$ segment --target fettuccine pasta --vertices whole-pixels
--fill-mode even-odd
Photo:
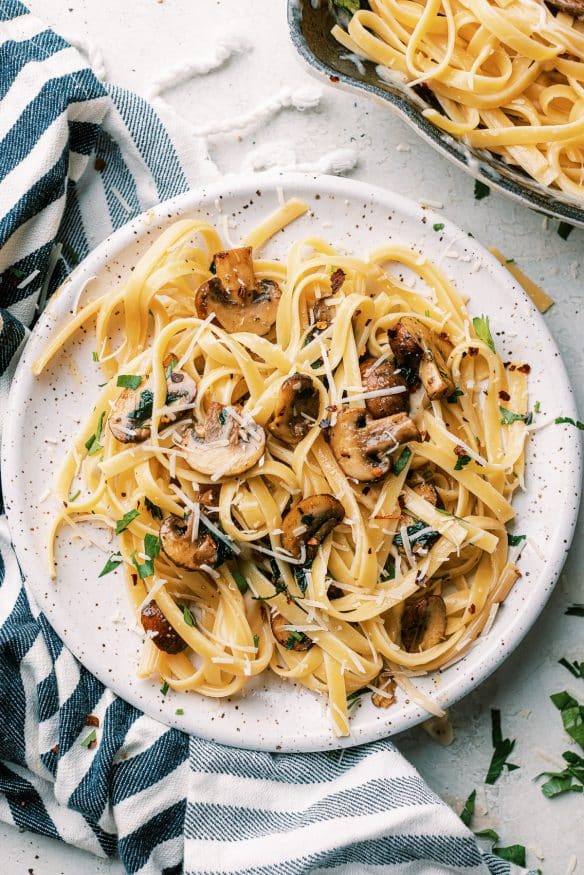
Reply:
[[[369,0],[367,7],[354,12],[345,30],[337,24],[332,31],[337,40],[351,51],[374,62],[412,86],[425,84],[432,92],[442,110],[427,108],[423,113],[432,123],[476,149],[488,149],[500,155],[506,163],[518,166],[542,185],[560,189],[581,203],[584,198],[584,22],[565,11],[553,11],[541,0]],[[554,0],[551,6],[579,9],[584,16],[584,5],[578,0]]]
[[[226,249],[217,231],[201,219],[184,219],[171,224],[142,257],[124,283],[83,307],[60,331],[32,369],[38,375],[80,328],[95,322],[95,347],[105,379],[99,398],[67,456],[54,488],[61,508],[54,522],[48,550],[52,573],[56,576],[55,537],[64,524],[82,532],[89,525],[106,527],[117,540],[101,574],[122,569],[144,638],[139,676],[160,678],[166,688],[214,697],[234,696],[254,677],[268,671],[328,697],[334,732],[348,734],[350,703],[365,689],[380,708],[393,703],[395,685],[420,698],[411,679],[458,660],[489,626],[520,573],[509,554],[506,523],[514,517],[511,496],[524,479],[528,365],[500,361],[485,317],[470,320],[462,296],[436,266],[406,247],[389,242],[366,258],[341,253],[317,236],[292,243],[285,264],[256,256],[267,239],[308,209],[301,201],[289,201],[234,249]],[[442,710],[425,696],[422,704],[436,715]]]

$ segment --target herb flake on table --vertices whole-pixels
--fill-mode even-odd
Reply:
[[[503,738],[501,724],[501,714],[499,709],[491,709],[492,729],[492,742],[494,750],[485,781],[486,783],[491,785],[495,783],[501,775],[505,767],[510,771],[518,769],[518,765],[508,762],[508,758],[512,752],[515,746],[515,740]]]
[[[564,729],[570,737],[580,745],[584,750],[584,706],[570,695],[566,690],[552,695],[550,697],[553,703],[560,712]]]
[[[102,577],[106,575],[117,568],[124,561],[120,552],[116,552],[109,557],[100,573],[97,577]]]
[[[475,180],[474,189],[474,196],[476,200],[480,200],[490,195],[490,189],[488,185],[479,180]]]
[[[519,866],[526,867],[526,850],[524,846],[520,845],[514,845],[506,847],[492,847],[492,853],[504,860],[505,860]]]
[[[95,433],[85,442],[85,446],[88,451],[88,455],[93,455],[103,448],[103,446],[101,442],[103,433],[103,424],[105,416],[105,411],[102,411],[99,417]]]
[[[558,663],[568,670],[573,676],[577,678],[584,679],[584,661],[580,662],[576,661],[570,662],[564,658],[558,659]]]
[[[584,604],[580,603],[581,604],[575,603],[575,604],[568,606],[564,614],[571,616],[575,616],[584,618]]]
[[[83,739],[80,743],[82,747],[88,748],[95,742],[97,738],[97,734],[94,728],[88,735],[85,739]]]
[[[434,223],[432,227],[435,232],[443,231],[444,227],[444,223]]]
[[[477,792],[475,788],[469,795],[460,814],[460,818],[465,825],[469,827],[475,811],[475,805]]]
[[[574,226],[566,222],[560,222],[557,229],[558,236],[560,236],[562,240],[567,240],[574,228]]]
[[[523,541],[525,541],[527,536],[523,534],[517,534],[507,533],[507,540],[508,546],[517,546]]]
[[[473,327],[477,337],[487,344],[490,349],[495,353],[495,344],[490,330],[489,317],[485,315],[481,315],[480,317],[473,317]]]
[[[115,533],[119,534],[126,530],[132,521],[139,516],[139,510],[133,509],[123,515],[121,519],[117,520],[116,524]]]
[[[124,374],[117,377],[116,385],[119,387],[125,388],[133,390],[137,389],[140,385],[142,381],[142,377],[138,375],[132,375]]]

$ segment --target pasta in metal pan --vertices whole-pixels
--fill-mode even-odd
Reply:
[[[501,155],[506,162],[518,166],[543,185],[563,190],[580,203],[584,200],[584,26],[584,2],[556,0],[548,6],[541,0],[369,0],[367,8],[355,11],[345,29],[338,25],[333,28],[334,37],[352,52],[373,61],[411,85],[425,84],[432,91],[442,110],[427,108],[423,114],[434,124],[476,149],[488,149]]]
[[[485,317],[469,318],[461,292],[424,256],[392,242],[363,258],[343,253],[317,237],[292,242],[285,264],[256,256],[264,243],[308,209],[302,201],[290,200],[242,240],[239,247],[226,249],[217,231],[203,220],[183,219],[170,225],[137,263],[126,281],[85,306],[59,332],[32,368],[37,375],[82,326],[95,321],[96,348],[105,379],[99,399],[65,459],[55,489],[63,507],[53,524],[48,551],[53,576],[57,576],[55,540],[61,526],[98,525],[110,530],[118,545],[101,573],[122,569],[144,637],[139,676],[157,676],[170,688],[220,698],[238,693],[253,677],[269,671],[328,697],[333,728],[339,736],[349,733],[349,709],[356,692],[369,689],[377,706],[391,706],[396,685],[420,700],[412,679],[457,660],[484,633],[520,574],[509,553],[506,523],[513,518],[512,494],[523,482],[527,423],[527,364],[500,361]],[[422,704],[435,714],[441,709],[425,697]]]

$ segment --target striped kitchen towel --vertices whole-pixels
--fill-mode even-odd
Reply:
[[[129,873],[247,873],[285,875],[322,871],[408,873],[517,873],[525,871],[479,850],[473,836],[454,813],[434,795],[388,740],[339,753],[299,755],[272,754],[230,749],[171,730],[117,698],[76,662],[37,608],[12,552],[6,518],[0,518],[0,819],[62,840],[102,856],[117,854]],[[151,106],[127,91],[102,83],[73,48],[29,13],[19,0],[0,0],[0,412],[30,325],[48,297],[92,247],[138,212],[215,174],[203,142],[181,140],[180,158],[176,146],[178,134],[165,126]]]

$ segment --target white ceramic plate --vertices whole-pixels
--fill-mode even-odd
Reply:
[[[140,644],[120,573],[98,579],[105,553],[71,538],[68,528],[58,536],[58,581],[49,580],[45,551],[46,538],[55,508],[53,496],[40,500],[50,490],[64,454],[78,426],[97,397],[101,374],[92,359],[94,330],[80,331],[40,378],[33,378],[30,365],[73,309],[80,290],[90,277],[97,276],[83,293],[83,301],[103,293],[126,273],[169,221],[188,215],[203,216],[223,232],[227,224],[234,245],[243,233],[278,206],[278,188],[308,201],[312,210],[266,246],[268,255],[281,258],[297,237],[319,234],[334,244],[361,255],[389,240],[411,246],[439,264],[469,298],[471,314],[488,313],[501,358],[530,362],[530,399],[541,403],[540,421],[560,415],[576,417],[571,390],[556,346],[531,302],[492,256],[462,230],[408,200],[366,184],[344,179],[283,174],[224,179],[221,183],[176,198],[135,219],[104,242],[74,272],[44,312],[25,351],[11,390],[3,447],[3,471],[10,528],[22,568],[39,603],[52,625],[78,659],[117,694],[152,716],[191,733],[235,746],[288,751],[334,748],[368,741],[396,733],[428,716],[402,695],[390,710],[375,709],[366,696],[353,717],[351,737],[341,740],[333,738],[323,698],[268,676],[252,680],[244,696],[217,702],[191,694],[160,695],[159,682],[134,679]],[[492,628],[458,664],[417,683],[444,708],[468,693],[508,656],[534,622],[548,598],[564,562],[577,515],[581,470],[579,433],[572,427],[552,424],[533,433],[528,451],[527,490],[516,499],[518,517],[515,530],[529,536],[520,564],[523,575],[498,614]],[[443,231],[433,231],[434,222],[445,222]]]

